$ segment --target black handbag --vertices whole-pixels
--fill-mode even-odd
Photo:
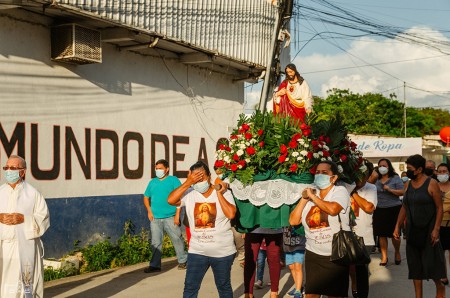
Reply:
[[[342,225],[339,213],[338,216],[340,227],[340,231],[334,234],[332,241],[332,252],[330,258],[332,262],[342,265],[360,265],[369,264],[371,260],[370,256],[366,250],[363,238],[356,235],[353,230],[349,231],[342,230]]]

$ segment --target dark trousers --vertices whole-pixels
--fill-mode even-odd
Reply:
[[[356,279],[357,287],[358,297],[363,298],[367,298],[369,293],[369,274],[368,265],[356,265],[355,268]],[[369,255],[371,251],[373,247],[374,246],[366,246],[366,251],[368,251]]]

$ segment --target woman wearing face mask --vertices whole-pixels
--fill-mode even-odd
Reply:
[[[441,283],[441,279],[445,278],[446,274],[445,269],[445,256],[441,245],[439,233],[443,212],[442,196],[437,181],[429,177],[424,174],[425,164],[425,159],[420,155],[412,155],[406,161],[408,177],[411,179],[405,187],[405,192],[402,207],[398,217],[396,227],[393,235],[396,239],[400,239],[400,224],[407,218],[406,237],[406,253],[408,268],[408,278],[413,280],[415,291],[415,297],[419,298],[423,297],[422,281],[432,279],[436,287],[436,298],[445,298],[445,286]]]
[[[441,222],[440,233],[440,241],[444,251],[450,251],[450,186],[449,175],[450,171],[448,163],[441,163],[437,169],[437,178],[439,187],[442,194],[443,202],[443,217]],[[441,280],[444,285],[448,285],[449,281],[447,277]]]
[[[387,249],[388,251],[388,238],[391,238],[395,251],[395,264],[399,266],[401,262],[400,247],[400,239],[395,239],[391,237],[394,231],[397,218],[401,208],[402,203],[400,199],[404,192],[404,184],[403,182],[395,171],[389,159],[380,159],[378,163],[378,171],[380,175],[376,181],[378,203],[373,215],[373,225],[374,235],[378,236],[381,253],[381,259],[380,266],[386,266],[388,262]]]
[[[307,188],[303,191],[301,200],[290,215],[289,224],[294,225],[303,224],[306,238],[305,270],[306,283],[305,287],[306,297],[311,298],[319,298],[321,294],[330,297],[347,297],[349,281],[349,267],[337,264],[330,261],[333,234],[337,233],[340,229],[339,216],[342,223],[342,229],[346,230],[350,230],[348,213],[350,204],[350,196],[345,187],[334,185],[338,179],[338,168],[336,164],[330,161],[322,161],[317,167],[314,182],[319,191],[312,188]]]
[[[220,189],[216,190],[211,183],[211,174],[207,165],[200,161],[191,166],[186,181],[169,195],[168,200],[169,204],[180,206],[185,206],[191,232],[191,238],[188,253],[188,262],[183,298],[197,297],[204,275],[210,266],[212,269],[219,297],[224,298],[234,297],[231,285],[230,273],[236,251],[230,221],[236,215],[236,209],[233,197],[223,182]]]

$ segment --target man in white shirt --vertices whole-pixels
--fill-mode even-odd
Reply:
[[[22,157],[11,155],[3,169],[6,183],[0,186],[0,297],[4,298],[15,297],[43,297],[43,262],[42,257],[43,249],[40,238],[50,226],[48,209],[44,197],[33,187],[25,181],[26,163]]]

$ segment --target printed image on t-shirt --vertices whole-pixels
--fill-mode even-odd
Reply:
[[[351,207],[354,213],[357,218],[359,217],[360,209],[360,207],[354,199],[352,197],[351,202]]]
[[[215,226],[215,222],[217,211],[216,207],[216,203],[196,203],[195,206],[194,212],[195,224],[195,228],[205,229],[210,228],[214,228]]]
[[[319,207],[315,206],[311,208],[306,217],[306,222],[307,224],[311,230],[316,229],[324,228],[325,227],[329,227],[328,214],[322,211]]]

